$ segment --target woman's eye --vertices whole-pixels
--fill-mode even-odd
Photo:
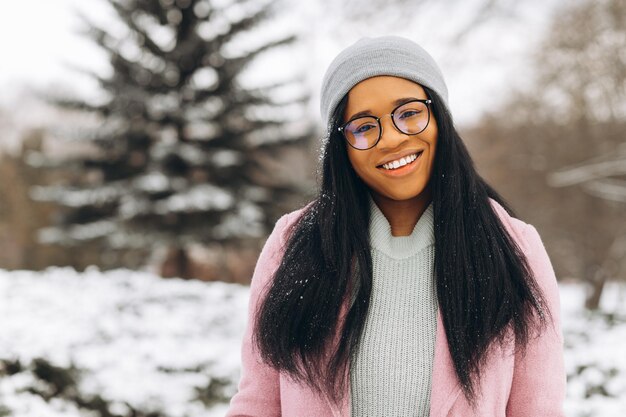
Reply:
[[[400,115],[400,117],[401,119],[411,117],[419,114],[421,112],[419,111],[413,110],[409,110],[404,112]]]
[[[359,126],[359,127],[355,129],[355,133],[362,133],[366,132],[372,128],[374,127],[370,124],[366,124],[366,125]]]

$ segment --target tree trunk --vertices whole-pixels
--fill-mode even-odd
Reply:
[[[161,267],[161,276],[165,278],[180,277],[178,278],[189,279],[193,278],[191,274],[191,261],[186,249],[182,247],[174,247],[169,250],[165,260]]]
[[[595,272],[591,282],[591,292],[587,298],[585,302],[585,307],[589,310],[597,310],[599,307],[601,297],[603,289],[608,277],[607,271],[602,268],[598,268]]]

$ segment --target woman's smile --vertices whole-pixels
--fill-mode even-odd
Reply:
[[[391,177],[398,177],[407,175],[413,172],[418,169],[421,165],[421,157],[423,154],[423,150],[421,150],[408,156],[397,159],[388,163],[383,164],[376,167],[385,175]]]

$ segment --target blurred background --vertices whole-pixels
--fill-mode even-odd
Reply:
[[[319,89],[325,69],[338,52],[361,37],[394,34],[411,37],[433,55],[447,79],[453,116],[481,175],[513,205],[520,219],[537,226],[559,279],[568,382],[566,409],[569,416],[622,416],[626,414],[626,64],[626,3],[621,0],[536,0],[346,1],[228,0],[31,0],[3,3],[0,16],[0,340],[0,416],[223,416],[239,381],[241,339],[247,318],[248,286],[260,250],[279,216],[309,202],[315,195],[323,129],[319,115]]]

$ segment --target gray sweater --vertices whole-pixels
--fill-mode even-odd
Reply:
[[[393,237],[389,222],[370,196],[369,200],[371,215],[369,230],[373,267],[373,287],[370,305],[360,349],[352,360],[350,370],[351,400],[352,417],[399,416],[405,417],[429,415],[432,369],[435,343],[437,302],[434,281],[434,235],[433,208],[431,203],[416,224],[411,235]]]

